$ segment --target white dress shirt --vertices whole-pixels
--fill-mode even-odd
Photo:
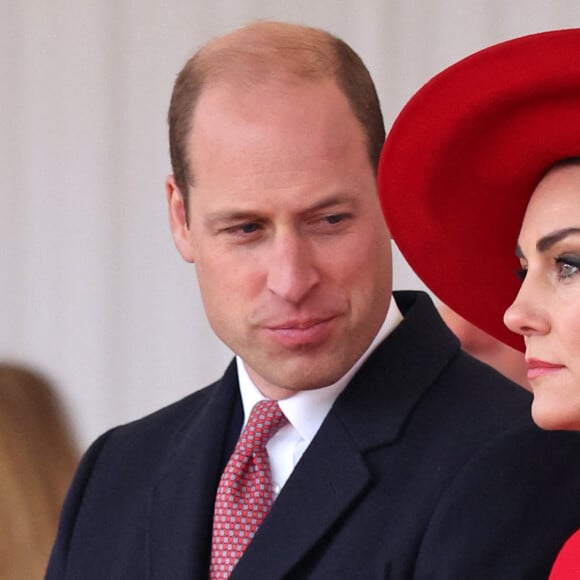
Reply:
[[[288,398],[279,401],[280,407],[289,422],[268,441],[267,448],[270,461],[275,497],[290,476],[294,468],[313,439],[339,394],[343,391],[355,373],[373,351],[399,323],[403,317],[392,296],[387,315],[375,338],[364,353],[344,376],[335,383],[326,387],[310,390],[300,391]],[[253,383],[248,374],[242,359],[238,356],[236,360],[244,414],[244,427],[254,405],[259,401],[266,398]]]

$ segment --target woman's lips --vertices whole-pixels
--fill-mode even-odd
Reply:
[[[560,370],[564,368],[564,365],[559,364],[555,364],[537,359],[526,359],[526,364],[528,368],[527,375],[527,380],[532,380],[542,376],[553,374]]]

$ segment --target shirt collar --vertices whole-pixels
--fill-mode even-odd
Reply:
[[[336,399],[369,356],[376,348],[393,330],[401,321],[403,317],[392,295],[386,317],[377,334],[367,349],[346,374],[335,383],[329,386],[317,389],[301,391],[290,397],[279,402],[281,409],[290,423],[299,433],[301,437],[309,443],[314,437]],[[257,402],[266,398],[253,383],[248,374],[245,365],[240,357],[236,356],[237,369],[244,413],[244,427],[253,407]]]

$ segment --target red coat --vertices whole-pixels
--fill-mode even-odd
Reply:
[[[548,580],[576,580],[580,579],[580,530],[579,530],[568,539],[559,553]]]

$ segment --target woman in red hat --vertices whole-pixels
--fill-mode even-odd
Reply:
[[[532,412],[535,422],[544,428],[580,430],[580,159],[574,158],[559,163],[548,171],[535,189],[526,208],[518,240],[516,252],[521,264],[522,285],[515,300],[505,313],[504,322],[510,330],[523,336],[526,348],[527,377],[533,387],[534,397]],[[580,578],[580,530],[568,542],[559,555],[552,572],[550,579]]]
[[[413,269],[438,298],[463,317],[498,339],[526,352],[527,376],[534,394],[532,416],[541,428],[580,431],[580,28],[533,34],[498,44],[472,55],[441,72],[416,93],[396,120],[385,143],[379,171],[379,187],[384,214],[395,242]],[[549,580],[580,579],[580,530],[568,540],[555,563]]]

